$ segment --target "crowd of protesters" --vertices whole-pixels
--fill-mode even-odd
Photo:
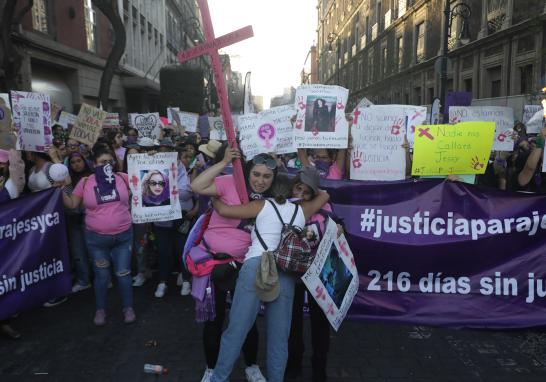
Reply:
[[[25,194],[57,187],[62,189],[73,278],[72,292],[76,293],[94,287],[96,309],[93,323],[99,327],[107,323],[106,296],[114,281],[121,298],[123,319],[128,325],[138,318],[133,306],[133,289],[153,280],[157,282],[154,298],[163,298],[168,290],[172,272],[177,272],[176,284],[182,296],[193,295],[196,299],[196,318],[203,323],[203,345],[206,366],[202,381],[227,381],[241,350],[246,364],[245,374],[248,381],[266,381],[257,363],[259,335],[255,320],[264,302],[266,306],[268,381],[281,381],[286,377],[301,376],[303,353],[303,311],[305,287],[293,274],[279,271],[280,292],[272,297],[270,291],[259,293],[253,286],[262,254],[279,245],[283,224],[293,216],[294,225],[304,230],[307,224],[317,227],[318,237],[308,237],[315,253],[328,217],[335,217],[326,192],[320,189],[321,179],[340,180],[349,179],[351,150],[303,149],[288,155],[261,154],[248,161],[244,161],[244,154],[222,142],[202,139],[198,133],[186,133],[183,128],[166,124],[159,140],[139,136],[138,131],[131,127],[107,128],[92,148],[68,137],[68,132],[55,125],[53,145],[44,153],[0,150],[0,204]],[[153,155],[157,152],[176,152],[178,159],[178,193],[183,219],[134,225],[129,208],[130,192],[127,175],[128,155],[140,153]],[[525,124],[517,123],[513,131],[515,144],[513,152],[492,152],[485,174],[476,177],[475,184],[506,190],[546,193],[546,179],[541,171],[546,128],[534,137],[526,133]],[[309,298],[311,329],[313,341],[312,368],[314,381],[326,381],[326,368],[330,337],[328,320],[313,299]],[[209,275],[192,275],[180,260],[192,229],[206,214],[208,219],[199,244],[189,250],[189,256],[196,258],[212,255],[218,262]],[[164,199],[161,194],[169,191],[163,173],[151,170],[143,181],[143,204],[157,207]],[[250,203],[242,206],[229,168],[235,158],[243,158],[245,182]],[[68,167],[68,175],[63,182],[54,181],[49,171],[59,162]],[[14,339],[20,336],[8,319],[0,327],[3,334]],[[66,296],[47,301],[45,307],[53,307],[67,300]],[[229,324],[224,331],[227,301],[232,298]],[[404,143],[408,160],[412,161],[409,146]],[[113,177],[114,182],[105,182],[106,177]],[[460,180],[455,175],[450,180]]]

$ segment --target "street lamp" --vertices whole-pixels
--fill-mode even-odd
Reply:
[[[452,8],[450,4],[450,0],[444,0],[445,2],[444,8],[443,31],[443,36],[441,55],[440,84],[440,96],[442,111],[444,118],[444,123],[447,119],[445,106],[447,86],[447,74],[448,52],[448,39],[451,32],[452,23],[454,18],[458,17],[462,17],[462,24],[460,33],[458,37],[459,41],[463,44],[467,44],[470,40],[470,36],[468,24],[468,20],[471,15],[471,9],[469,5],[463,2],[457,4]]]
[[[327,53],[332,53],[333,51],[333,47],[332,45],[334,41],[338,38],[338,34],[337,34],[334,32],[330,32],[327,37],[328,47],[327,51],[329,52]]]

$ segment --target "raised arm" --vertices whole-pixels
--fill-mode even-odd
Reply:
[[[526,186],[532,179],[535,173],[538,163],[542,157],[543,153],[546,133],[546,128],[543,128],[540,133],[538,137],[536,142],[536,146],[533,150],[529,156],[523,169],[519,174],[517,179],[520,186]]]
[[[312,216],[318,212],[329,200],[330,196],[326,191],[321,190],[315,198],[309,201],[302,202],[301,204],[306,221]]]
[[[256,200],[244,205],[228,205],[224,203],[218,198],[212,198],[212,203],[214,208],[219,215],[226,218],[237,219],[249,219],[256,218],[258,214],[262,209],[264,205],[265,201],[263,200]]]
[[[229,148],[225,150],[225,154],[223,160],[209,168],[197,176],[191,183],[191,187],[193,192],[203,195],[213,197],[218,196],[215,184],[214,183],[214,179],[221,174],[225,167],[229,164],[235,159],[240,157],[240,152],[236,149]]]

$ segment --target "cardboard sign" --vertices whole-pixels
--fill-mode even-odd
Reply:
[[[353,146],[350,171],[350,178],[356,180],[375,180],[388,181],[405,179],[406,157],[406,152],[403,147],[407,116],[405,108],[389,105],[383,106],[372,106],[359,109],[360,115],[356,123],[352,127]]]
[[[524,105],[524,108],[522,122],[526,125],[526,129],[527,133],[533,133],[538,134],[543,126],[543,121],[544,111],[541,105]]]
[[[0,149],[8,150],[11,149],[15,149],[16,145],[16,136],[13,127],[12,114],[10,106],[9,97],[8,93],[0,93]]]
[[[179,120],[182,128],[187,132],[193,133],[197,132],[197,128],[199,119],[199,115],[195,113],[185,112],[179,112],[178,115]]]
[[[83,103],[77,117],[77,119],[70,133],[70,138],[92,147],[97,140],[101,132],[102,126],[107,114],[107,112]]]
[[[452,125],[437,125],[417,126],[412,167],[412,175],[422,176],[429,175],[474,174],[483,174],[486,169],[490,154],[495,132],[495,122],[463,122]]]
[[[325,233],[319,246],[314,260],[308,270],[301,278],[310,293],[324,312],[334,330],[338,330],[348,311],[359,288],[359,278],[353,255],[344,235],[337,237],[337,224],[329,217]]]
[[[131,122],[131,126],[135,128],[138,132],[140,137],[147,137],[153,139],[159,139],[161,134],[161,127],[162,127],[159,116],[159,113],[148,113],[142,114],[134,113],[128,114]]]
[[[155,155],[141,154],[130,154],[128,157],[128,178],[132,196],[131,199],[131,211],[133,223],[137,224],[151,222],[176,220],[182,218],[180,204],[178,196],[178,176],[177,153],[170,152],[168,153],[156,153]]]
[[[210,130],[209,138],[212,140],[222,141],[226,141],[227,137],[223,122],[222,117],[208,117]]]
[[[296,91],[295,107],[297,112],[294,134],[294,140],[297,148],[321,148],[344,149],[348,147],[348,124],[345,115],[345,111],[348,95],[348,89],[337,86],[317,85],[301,85]]]
[[[61,111],[58,122],[59,126],[60,125],[66,130],[70,131],[77,120],[77,116],[73,114],[63,111]]]
[[[46,152],[46,146],[52,145],[51,117],[50,98],[48,94],[15,91],[11,91],[11,97],[13,109],[12,116],[17,136],[17,142],[16,146],[17,150],[21,150],[41,152]]]
[[[261,116],[275,127],[276,135],[276,147],[274,152],[277,154],[285,154],[297,152],[294,142],[294,127],[291,122],[291,119],[295,112],[293,105],[284,105],[265,110],[260,113]]]
[[[107,115],[103,123],[103,128],[120,128],[119,113],[107,113]]]
[[[486,121],[495,122],[496,126],[495,131],[495,138],[492,149],[496,151],[513,151],[514,143],[513,137],[514,117],[513,109],[509,107],[487,106],[483,107],[471,106],[466,107],[458,106],[452,106],[449,110],[449,123],[455,123],[473,121]]]

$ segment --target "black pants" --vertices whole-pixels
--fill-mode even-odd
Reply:
[[[314,381],[322,381],[326,380],[326,374],[327,354],[329,350],[330,338],[330,324],[323,312],[311,295],[309,301],[311,327],[312,347],[313,353],[311,359],[313,378]],[[295,286],[295,293],[292,312],[292,320],[288,348],[289,352],[287,366],[287,370],[301,370],[304,351],[305,349],[303,337],[303,307],[306,288],[303,283],[297,282]]]
[[[176,264],[176,271],[182,272],[184,281],[189,281],[191,276],[184,266],[181,265],[180,260],[186,240],[187,235],[182,234],[172,227],[166,227],[154,226],[154,231],[156,236],[159,255],[159,281],[167,282],[173,268],[173,263]]]
[[[215,284],[215,304],[216,316],[214,321],[208,321],[204,323],[203,339],[205,355],[208,368],[214,369],[217,361],[220,348],[220,344],[226,310],[226,299],[227,291],[222,291]],[[242,350],[246,365],[250,366],[257,363],[257,357],[259,336],[256,324],[255,322],[247,335]],[[235,293],[231,290],[231,296]]]

